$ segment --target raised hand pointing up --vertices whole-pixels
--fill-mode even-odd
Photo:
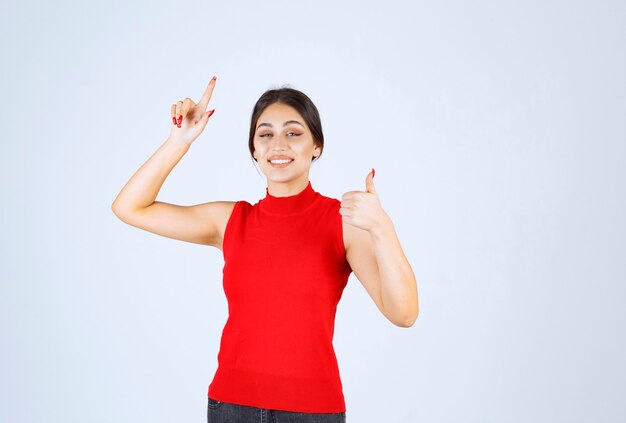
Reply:
[[[196,104],[191,98],[187,97],[183,101],[179,101],[171,106],[171,115],[173,124],[169,138],[178,141],[190,144],[200,136],[207,124],[209,117],[213,114],[214,110],[207,111],[208,104],[213,92],[216,82],[215,75],[210,81],[199,103]]]

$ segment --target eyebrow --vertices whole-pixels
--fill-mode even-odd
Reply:
[[[300,125],[304,127],[299,121],[295,120],[288,120],[283,123],[283,126],[287,126],[288,124],[293,123]],[[273,125],[270,123],[265,123],[265,122],[258,125],[257,128],[258,129],[263,126],[267,126],[273,128]]]

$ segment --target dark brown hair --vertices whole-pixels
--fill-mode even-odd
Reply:
[[[256,130],[257,121],[264,110],[269,106],[276,103],[284,104],[293,107],[302,117],[305,121],[312,134],[314,143],[321,148],[320,154],[317,158],[313,157],[312,161],[319,159],[323,151],[324,143],[324,139],[320,117],[317,108],[308,96],[301,91],[288,87],[266,90],[257,101],[253,109],[249,137],[249,149],[252,159],[256,161],[253,156],[254,150],[254,137]]]

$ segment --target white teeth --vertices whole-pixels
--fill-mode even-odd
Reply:
[[[294,159],[282,159],[278,160],[271,160],[272,163],[277,164],[282,164],[287,163],[292,161]]]

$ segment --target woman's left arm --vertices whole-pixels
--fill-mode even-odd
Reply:
[[[406,327],[412,326],[418,317],[419,311],[416,279],[412,268],[403,251],[391,219],[387,216],[387,220],[371,228],[370,233],[377,264],[379,269],[381,285],[381,298],[382,304],[390,319],[402,321]]]
[[[351,191],[344,194],[342,198],[340,212],[343,222],[347,224],[344,231],[348,243],[346,255],[354,273],[366,289],[382,313],[397,326],[408,327],[413,325],[419,314],[417,283],[413,270],[404,253],[396,233],[393,223],[380,204],[373,182],[374,170],[366,177],[366,191]]]

